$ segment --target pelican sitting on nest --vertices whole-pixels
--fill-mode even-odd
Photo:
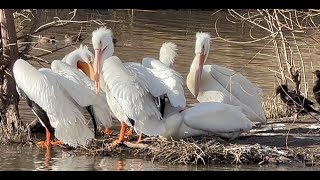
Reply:
[[[197,136],[204,135],[202,136],[214,135],[230,139],[231,140],[237,137],[242,133],[251,130],[254,125],[249,119],[245,116],[241,107],[221,103],[217,102],[205,102],[203,103],[198,103],[194,104],[194,106],[181,111],[171,107],[172,106],[166,106],[165,110],[165,114],[163,120],[165,124],[165,133],[161,134],[162,137],[175,139],[175,140],[187,137]]]

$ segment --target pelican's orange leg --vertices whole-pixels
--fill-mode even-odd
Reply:
[[[46,127],[46,140],[44,141],[37,142],[37,146],[39,146],[41,148],[51,148],[51,146],[55,146],[61,144],[65,144],[61,141],[51,142],[51,135],[48,129]]]
[[[51,142],[50,144],[51,136],[51,135],[48,129],[46,127],[46,140],[45,141],[41,141],[37,142],[37,146],[39,146],[41,148],[47,148],[47,149],[51,147]]]
[[[140,133],[138,140],[137,139],[136,144],[139,144],[141,142],[142,138],[142,133]]]
[[[47,128],[46,129],[46,142],[45,143],[46,147],[50,147],[51,143],[50,144],[51,140],[51,134]]]
[[[106,128],[104,132],[105,135],[111,135],[112,133],[112,131],[110,129]]]
[[[125,133],[125,138],[127,138],[132,135],[133,129],[133,127],[129,127],[131,128]]]
[[[64,144],[62,141],[58,140],[59,141],[54,141],[50,142],[52,146],[56,146],[59,145]]]
[[[127,126],[124,122],[121,122],[121,127],[120,132],[119,139],[112,142],[112,146],[115,146],[123,142],[124,141],[124,137]]]

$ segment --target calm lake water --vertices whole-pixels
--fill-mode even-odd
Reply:
[[[210,53],[206,64],[217,64],[239,71],[263,89],[264,98],[272,94],[277,83],[274,74],[271,70],[277,70],[277,58],[265,54],[272,54],[273,50],[271,44],[266,47],[262,54],[256,55],[269,39],[252,43],[232,43],[216,38],[218,31],[220,36],[231,41],[250,41],[249,28],[242,29],[241,24],[234,24],[226,19],[227,12],[223,11],[213,14],[216,10],[201,11],[197,10],[160,10],[156,11],[106,10],[78,10],[75,20],[84,21],[95,19],[110,20],[105,26],[112,29],[119,46],[115,50],[115,54],[125,61],[133,61],[140,62],[145,57],[159,57],[159,50],[162,44],[169,41],[178,44],[178,56],[175,61],[175,68],[185,79],[194,56],[195,36],[196,32],[209,32],[213,38]],[[44,152],[35,147],[27,146],[23,147],[9,146],[0,146],[0,170],[294,170],[314,170],[314,168],[301,166],[274,166],[216,165],[202,166],[164,165],[139,159],[99,157],[76,156],[60,150],[53,150],[52,157],[46,166]],[[45,36],[54,35],[58,41],[56,45],[42,44],[36,47],[50,50],[54,50],[65,45],[64,38],[65,34],[76,35],[81,29],[84,40],[82,43],[91,46],[91,32],[100,26],[94,23],[74,24],[61,27],[48,29],[39,33]],[[311,91],[314,80],[311,70],[319,68],[319,48],[314,48],[310,50],[305,49],[302,53],[304,57],[308,87]],[[54,16],[58,16],[62,19],[70,18],[69,10],[38,10],[39,25],[51,22]],[[75,45],[63,49],[42,58],[49,62],[56,59],[60,59],[80,45]],[[35,117],[23,101],[20,101],[20,112],[24,122],[31,122]],[[253,33],[256,38],[260,38],[266,35],[266,31],[256,28]],[[185,88],[188,103],[196,102],[189,91]],[[31,61],[35,67],[48,67],[48,64]],[[33,50],[31,54],[38,55],[45,52],[41,50]]]
[[[231,171],[229,170],[238,171],[293,171],[291,170],[300,171],[308,171],[315,170],[319,171],[320,167],[307,167],[300,164],[280,165],[232,165],[228,164],[224,165],[219,164],[201,165],[171,165],[148,161],[141,159],[137,159],[121,157],[88,156],[82,155],[73,156],[72,152],[58,149],[53,149],[51,153],[51,159],[47,160],[45,157],[45,151],[31,145],[25,146],[1,146],[0,167],[0,171],[15,171],[19,170],[26,171],[191,171]]]

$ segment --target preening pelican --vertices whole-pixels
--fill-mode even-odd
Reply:
[[[20,94],[24,94],[30,100],[28,104],[32,107],[33,111],[38,117],[41,123],[46,129],[47,133],[45,146],[50,147],[50,138],[51,132],[58,139],[71,146],[75,147],[79,145],[86,145],[89,141],[89,140],[94,138],[94,134],[85,123],[86,119],[75,104],[73,99],[69,95],[67,91],[63,88],[57,78],[58,75],[48,68],[42,68],[38,70],[27,62],[21,59],[18,59],[13,66],[13,74]],[[53,131],[48,124],[50,124],[54,129],[54,133]]]
[[[167,95],[170,102],[175,106],[185,106],[185,100],[184,93],[182,93],[183,97],[183,101],[179,101],[180,92],[173,91],[176,86],[183,84],[183,80],[180,74],[169,68],[158,70],[160,69],[150,69],[138,63],[122,63],[120,59],[114,56],[110,58],[114,51],[112,40],[112,31],[103,27],[96,30],[92,33],[92,41],[95,51],[95,57],[94,68],[97,73],[96,84],[97,91],[100,87],[105,90],[107,95],[107,101],[115,116],[120,120],[122,125],[120,134],[119,141],[123,141],[123,134],[125,126],[125,122],[134,127],[136,131],[150,136],[155,135],[159,135],[164,130],[163,125],[160,121],[161,117],[158,117],[159,111],[156,107],[155,103],[153,99],[163,95]],[[126,112],[129,107],[135,110],[135,112]],[[100,78],[101,69],[102,69],[103,78]],[[150,120],[146,121],[147,116]],[[131,116],[135,113],[135,117]]]
[[[163,137],[170,138],[170,137],[176,140],[187,137],[203,135],[215,135],[226,138],[233,139],[239,136],[242,132],[246,132],[251,130],[254,125],[243,113],[243,109],[240,107],[222,103],[216,102],[206,102],[202,103],[198,103],[191,107],[186,109],[181,112],[169,106],[166,106],[165,111],[165,115],[163,119],[165,126],[166,131],[161,136]]]
[[[177,55],[177,45],[171,42],[166,42],[164,43],[163,43],[160,49],[159,56],[159,60],[152,58],[143,58],[142,63],[144,66],[153,69],[172,68],[173,66],[174,61]]]
[[[89,51],[87,46],[81,46],[75,50],[64,57],[62,61],[58,60],[54,60],[51,64],[51,68],[53,71],[62,76],[57,76],[60,83],[66,90],[79,106],[87,109],[93,121],[95,133],[96,135],[97,127],[95,120],[106,128],[112,127],[112,122],[111,111],[106,100],[104,91],[97,96],[95,93],[95,89],[94,82],[88,78],[90,77],[94,80],[94,72],[91,64],[94,58],[92,53]],[[81,73],[77,68],[83,71],[85,73]]]
[[[160,69],[151,69],[146,67],[141,64],[137,63],[125,63],[124,65],[126,69],[132,73],[133,75],[137,77],[139,82],[144,85],[154,98],[160,98],[160,110],[162,117],[164,113],[162,108],[166,102],[167,97],[169,103],[174,107],[183,109],[186,105],[186,101],[183,88],[184,80],[180,73],[177,72],[172,69],[168,68]]]
[[[195,52],[195,56],[190,68],[190,71],[187,77],[187,86],[191,93],[196,97],[199,102],[220,102],[228,104],[242,107],[246,116],[252,121],[257,122],[265,123],[266,119],[263,107],[262,106],[262,98],[261,96],[262,90],[255,85],[251,83],[248,79],[239,73],[227,68],[221,66],[215,65],[204,65],[207,59],[209,53],[210,47],[210,35],[207,33],[198,32],[196,35]]]
[[[160,81],[149,81],[156,84],[164,81],[169,88],[165,93],[165,95],[161,95],[159,98],[160,111],[163,117],[166,101],[167,98],[172,103],[173,107],[180,107],[181,111],[186,105],[186,99],[184,93],[183,84],[184,86],[183,78],[179,72],[172,70],[174,61],[177,55],[176,50],[177,52],[177,47],[174,43],[170,42],[166,42],[161,45],[159,56],[159,60],[152,58],[143,58],[142,65],[150,69],[155,70],[154,75],[160,78]],[[167,76],[165,77],[161,77],[157,75],[157,69],[160,72],[159,75]],[[173,94],[169,98],[166,93]],[[170,73],[165,73],[167,71]]]

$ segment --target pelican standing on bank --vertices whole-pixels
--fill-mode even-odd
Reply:
[[[51,144],[50,141],[52,133],[56,138],[73,147],[80,145],[85,146],[90,140],[94,138],[94,134],[85,123],[86,119],[75,104],[73,100],[65,89],[62,87],[57,78],[58,74],[54,73],[51,69],[46,68],[42,68],[38,70],[22,59],[18,59],[14,64],[13,69],[13,73],[19,93],[26,96],[29,100],[28,105],[32,107],[33,111],[39,119],[41,123],[46,129],[46,139],[45,146],[49,148]]]
[[[242,107],[246,116],[252,121],[255,122],[265,123],[266,119],[263,108],[262,103],[262,98],[261,96],[262,90],[255,85],[251,83],[248,79],[239,73],[227,68],[221,66],[215,65],[204,65],[207,59],[209,53],[210,47],[210,35],[207,33],[198,32],[196,35],[195,52],[195,56],[190,68],[190,71],[187,77],[187,86],[191,93],[196,97],[199,102],[220,102],[228,104]]]
[[[94,69],[96,73],[96,89],[98,94],[100,90],[100,80],[101,82],[101,87],[105,92],[108,103],[113,113],[121,123],[120,138],[112,143],[115,145],[124,141],[124,135],[127,125],[135,127],[139,131],[147,135],[158,135],[164,132],[164,126],[161,120],[161,115],[151,95],[148,91],[146,87],[140,84],[137,78],[124,67],[121,61],[118,57],[112,55],[114,50],[111,34],[110,30],[101,31],[95,30],[92,35],[92,41],[95,54]],[[102,69],[102,77],[99,76]]]

